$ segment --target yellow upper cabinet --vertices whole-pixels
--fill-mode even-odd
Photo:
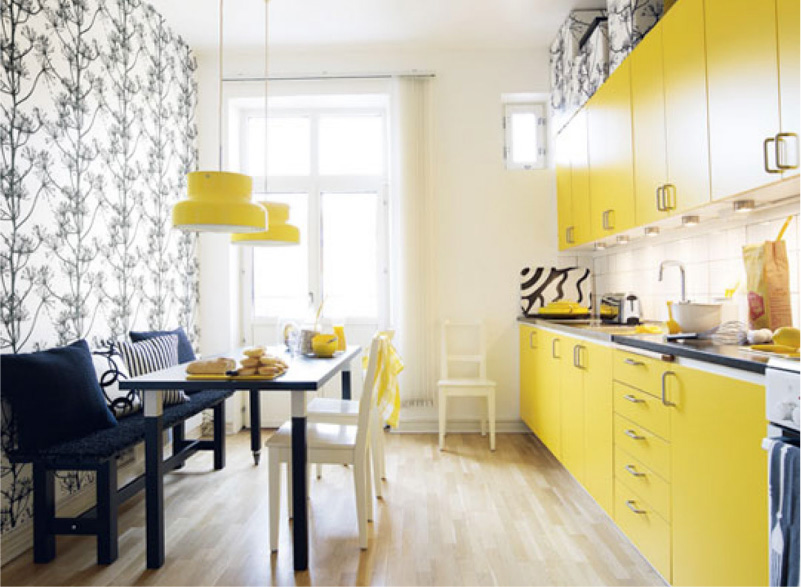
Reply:
[[[710,185],[705,46],[704,19],[704,0],[682,0],[672,7],[660,24],[662,38],[665,106],[665,131],[667,162],[667,184],[664,191],[668,206],[675,213],[701,206],[709,202],[711,195]]]
[[[779,86],[777,60],[776,19],[776,3],[772,0],[705,0],[705,13],[708,92],[711,187],[713,199],[723,198],[756,188],[781,178],[776,166],[772,143],[780,128],[779,113]],[[683,2],[679,2],[672,10],[679,8]]]
[[[799,116],[801,97],[799,93],[799,71],[801,67],[799,60],[799,36],[800,4],[798,0],[777,0],[777,30],[778,34],[781,132],[782,150],[780,154],[780,163],[785,176],[798,175],[800,151],[799,138],[801,131],[801,123]]]
[[[587,103],[588,129],[588,145],[590,172],[591,220],[591,238],[595,240],[620,232],[635,225],[631,113],[630,59],[626,59]]]
[[[631,68],[631,86],[635,192],[636,198],[636,225],[642,225],[650,223],[668,215],[670,210],[665,189],[668,174],[666,148],[664,83],[663,66],[662,33],[661,27],[657,26],[646,36],[630,56]]]
[[[558,228],[558,241],[560,251],[573,244],[570,233],[573,228],[570,148],[570,139],[568,130],[564,129],[556,138],[555,153],[557,200]]]

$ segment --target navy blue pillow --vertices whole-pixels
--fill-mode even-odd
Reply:
[[[179,327],[172,331],[159,331],[137,332],[134,331],[128,332],[132,342],[137,342],[161,336],[173,334],[178,336],[178,357],[179,363],[193,362],[196,358],[191,342],[189,340],[183,327]]]
[[[23,450],[39,450],[64,441],[82,437],[96,431],[116,426],[117,421],[107,406],[94,369],[92,356],[86,341],[81,340],[68,346],[26,354],[0,354],[0,383],[3,395],[10,403],[16,422],[19,448]]]

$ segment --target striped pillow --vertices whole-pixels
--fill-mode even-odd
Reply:
[[[119,349],[129,373],[133,377],[144,375],[152,372],[174,366],[178,364],[178,335],[165,335],[137,342],[119,342]],[[190,401],[187,395],[181,390],[163,390],[163,404],[166,406]]]

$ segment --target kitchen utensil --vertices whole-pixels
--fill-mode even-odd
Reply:
[[[673,315],[682,332],[699,332],[708,331],[720,325],[721,321],[721,303],[716,303],[679,302],[672,305]]]
[[[727,321],[722,324],[712,336],[712,340],[717,344],[724,345],[744,345],[747,341],[747,325],[739,321]]]
[[[668,301],[667,304],[669,320],[666,323],[670,335],[681,333],[681,329],[678,323],[674,320],[672,310],[672,306],[673,302]]]

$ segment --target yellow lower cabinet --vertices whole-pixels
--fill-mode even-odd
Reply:
[[[648,560],[662,575],[666,580],[671,581],[671,528],[668,522],[662,518],[648,502],[618,480],[615,485],[615,507],[614,518],[616,523]]]
[[[584,372],[581,366],[580,359],[582,345],[575,339],[565,338],[562,343],[566,353],[561,362],[562,369],[560,386],[561,412],[561,461],[577,480],[584,484],[585,428]]]
[[[584,369],[584,414],[585,430],[584,485],[593,498],[612,516],[613,511],[613,416],[612,377],[612,348],[594,344],[583,344],[584,348],[580,350],[580,362]]]
[[[670,440],[670,408],[665,406],[660,399],[638,389],[630,387],[619,382],[614,382],[614,411],[625,418],[642,426],[666,440]]]
[[[676,365],[670,369],[676,374],[668,377],[668,400],[674,403],[671,414],[673,463],[672,472],[673,583],[677,585],[766,585],[768,581],[767,458],[760,441],[766,434],[764,386]]]
[[[671,520],[671,494],[670,483],[658,475],[640,461],[619,448],[615,450],[614,471],[615,479],[639,495],[653,507],[657,513],[667,521]]]
[[[624,418],[616,413],[615,418],[615,447],[620,448],[636,458],[662,477],[667,480],[671,480],[671,444],[640,425]]]
[[[520,409],[521,419],[530,429],[535,430],[535,393],[537,337],[538,331],[532,326],[520,324],[519,328],[520,378]]]
[[[538,330],[539,346],[536,365],[535,421],[536,425],[535,432],[540,439],[557,458],[561,460],[561,400],[560,396],[563,354],[568,351],[565,342],[565,336],[542,330]]]

